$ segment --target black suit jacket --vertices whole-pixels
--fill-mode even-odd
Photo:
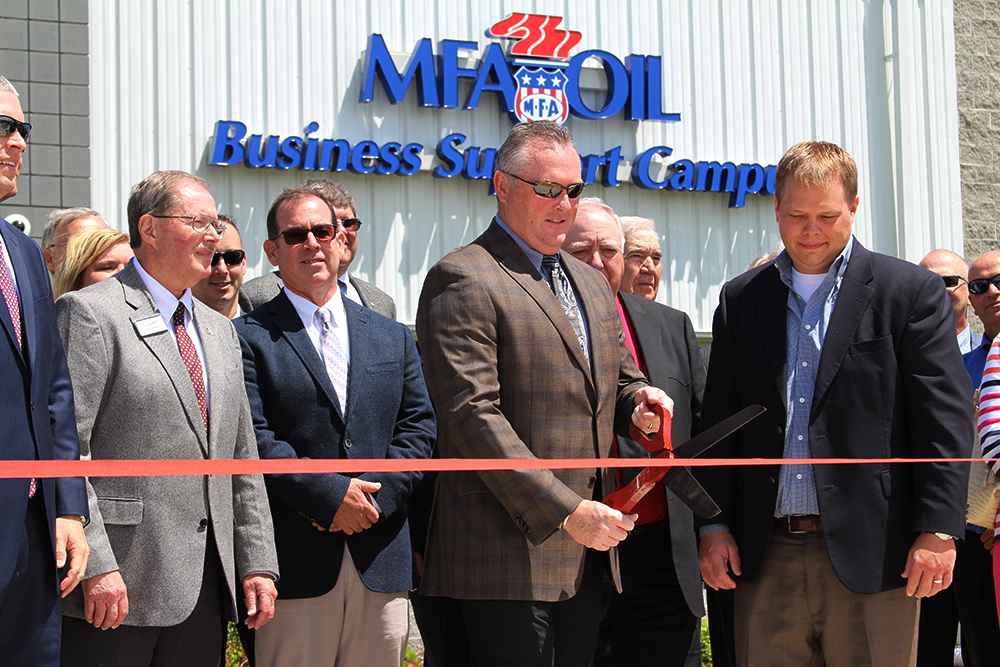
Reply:
[[[19,295],[22,324],[22,347],[18,347],[11,317],[5,300],[0,296],[0,375],[4,379],[0,405],[0,460],[60,459],[73,460],[80,458],[71,382],[56,322],[49,277],[37,244],[0,218],[0,234],[9,253]],[[0,607],[3,602],[18,561],[28,501],[29,479],[1,479],[0,484],[0,506],[4,507],[0,521]],[[51,539],[47,549],[54,551],[54,525],[56,517],[62,515],[89,515],[85,486],[83,478],[38,479]],[[4,627],[4,633],[19,633],[23,628]],[[57,597],[57,587],[46,593]]]
[[[964,457],[972,439],[971,388],[955,342],[952,310],[939,277],[908,262],[867,251],[856,239],[823,345],[810,416],[808,437],[813,458]],[[968,463],[817,465],[813,467],[825,540],[834,569],[848,590],[868,594],[904,586],[902,574],[910,547],[919,532],[940,532],[963,536]],[[761,403],[768,411],[713,449],[713,457],[782,458],[786,423],[786,314],[788,290],[773,262],[736,277],[723,288],[713,327],[713,343],[703,415],[707,427],[747,405]],[[743,578],[752,579],[759,569],[768,543],[777,494],[779,465],[697,468],[705,487],[722,509],[721,516],[708,521],[730,525],[741,553]]]
[[[619,297],[627,315],[651,384],[665,391],[675,401],[671,425],[671,440],[674,445],[682,444],[698,432],[706,374],[691,321],[685,313],[639,296],[620,292]],[[672,560],[689,609],[696,617],[704,614],[697,545],[693,523],[693,513],[675,494],[666,490],[669,514]],[[648,453],[638,443],[626,438],[618,438],[621,455],[648,459]]]
[[[291,302],[283,292],[249,315],[234,321],[243,350],[245,380],[261,458],[430,458],[437,427],[412,335],[406,327],[344,298],[350,340],[347,408],[342,413],[326,369]],[[422,475],[418,472],[391,473],[270,475],[265,478],[273,517],[281,578],[277,584],[282,599],[313,598],[329,592],[337,582],[345,540],[362,581],[372,591],[387,593],[402,592],[414,587],[405,502]],[[371,528],[347,537],[343,532],[320,532],[310,522],[329,527],[346,493],[352,476],[382,483],[375,497],[384,514]]]

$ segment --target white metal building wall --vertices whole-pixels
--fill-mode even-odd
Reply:
[[[623,60],[631,53],[663,56],[663,110],[681,112],[679,123],[569,118],[581,154],[600,153],[620,144],[627,159],[656,144],[673,147],[672,160],[775,164],[788,146],[805,139],[824,139],[843,145],[857,160],[861,173],[861,202],[854,230],[867,247],[915,261],[937,246],[962,251],[953,12],[951,0],[681,0],[485,2],[461,0],[91,0],[92,204],[122,229],[129,187],[156,169],[185,169],[209,179],[220,209],[239,220],[253,273],[271,270],[260,249],[268,203],[283,188],[328,172],[207,166],[209,145],[217,119],[245,122],[250,134],[301,136],[308,122],[319,122],[318,138],[424,143],[428,152],[451,131],[467,134],[471,146],[498,147],[512,124],[491,94],[484,95],[479,110],[422,108],[412,88],[403,103],[391,106],[379,85],[372,104],[359,104],[363,57],[369,35],[377,32],[403,61],[421,38],[448,39],[477,41],[481,55],[488,27],[515,11],[562,16],[564,29],[581,31],[583,38],[576,50],[603,49]],[[447,251],[470,241],[487,226],[496,208],[484,181],[433,178],[426,169],[411,177],[333,174],[352,192],[365,225],[353,271],[396,297],[399,320],[412,324],[425,271]],[[698,331],[709,331],[720,286],[759,253],[779,244],[771,200],[751,194],[744,208],[728,208],[728,194],[643,190],[626,181],[618,188],[589,187],[586,194],[604,197],[618,212],[655,219],[666,260],[659,300],[690,313]],[[596,107],[599,92],[585,93]]]

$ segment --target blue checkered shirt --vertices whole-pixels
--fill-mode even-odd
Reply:
[[[835,260],[822,282],[807,302],[793,290],[793,275],[791,258],[784,250],[775,261],[782,281],[788,286],[786,325],[787,374],[786,379],[786,421],[784,459],[810,459],[809,432],[810,414],[816,379],[824,339],[849,259],[853,243],[853,236],[842,252]],[[812,465],[781,465],[775,516],[820,515]]]

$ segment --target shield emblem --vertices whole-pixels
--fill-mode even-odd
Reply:
[[[566,77],[561,67],[535,67],[521,66],[514,76],[517,86],[515,109],[515,114],[519,121],[528,122],[546,120],[561,125],[568,119],[569,107],[565,92]]]

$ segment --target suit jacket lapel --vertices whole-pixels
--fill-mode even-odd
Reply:
[[[325,366],[294,307],[283,290],[268,305],[274,324],[304,365],[315,381],[323,390],[333,405],[336,413],[344,420],[344,415]],[[352,364],[349,372],[354,373]],[[352,393],[348,390],[348,397]]]
[[[873,294],[870,284],[874,277],[871,265],[871,253],[855,239],[848,265],[844,275],[823,343],[812,403],[815,415],[815,407],[819,405],[843,361],[863,316],[868,307]]]
[[[593,384],[590,365],[585,358],[576,334],[557,298],[548,284],[511,237],[494,221],[484,235],[489,251],[499,260],[499,264],[528,294],[532,298],[551,321],[584,372],[589,382]]]
[[[183,409],[196,435],[203,454],[207,457],[209,452],[208,437],[205,431],[200,408],[190,375],[181,357],[175,338],[167,328],[151,335],[141,336],[135,326],[137,321],[150,317],[163,317],[131,262],[116,278],[120,281],[123,287],[125,300],[135,311],[130,317],[137,336],[148,348],[161,365],[173,384]],[[206,350],[206,366],[208,354]]]
[[[784,405],[787,401],[786,390],[787,368],[787,311],[788,287],[782,282],[776,266],[772,266],[764,269],[760,277],[760,283],[754,294],[762,337],[762,342],[776,388]]]
[[[369,359],[373,357],[372,345],[378,342],[371,339],[370,328],[371,320],[368,312],[350,300],[345,298],[344,303],[346,313],[350,344],[349,359],[348,388],[345,414],[352,414],[358,392],[365,382],[364,375]]]
[[[18,279],[17,284],[17,290],[19,294],[19,305],[22,315],[20,358],[21,363],[27,368],[31,368],[32,364],[34,348],[34,327],[29,324],[33,319],[33,294],[28,276],[28,271],[16,238],[6,225],[0,225],[0,232],[11,260],[13,272]],[[0,321],[15,347],[17,347],[17,338],[13,325],[13,321],[5,300],[0,297]],[[24,347],[27,347],[31,360],[25,359],[24,354]]]

